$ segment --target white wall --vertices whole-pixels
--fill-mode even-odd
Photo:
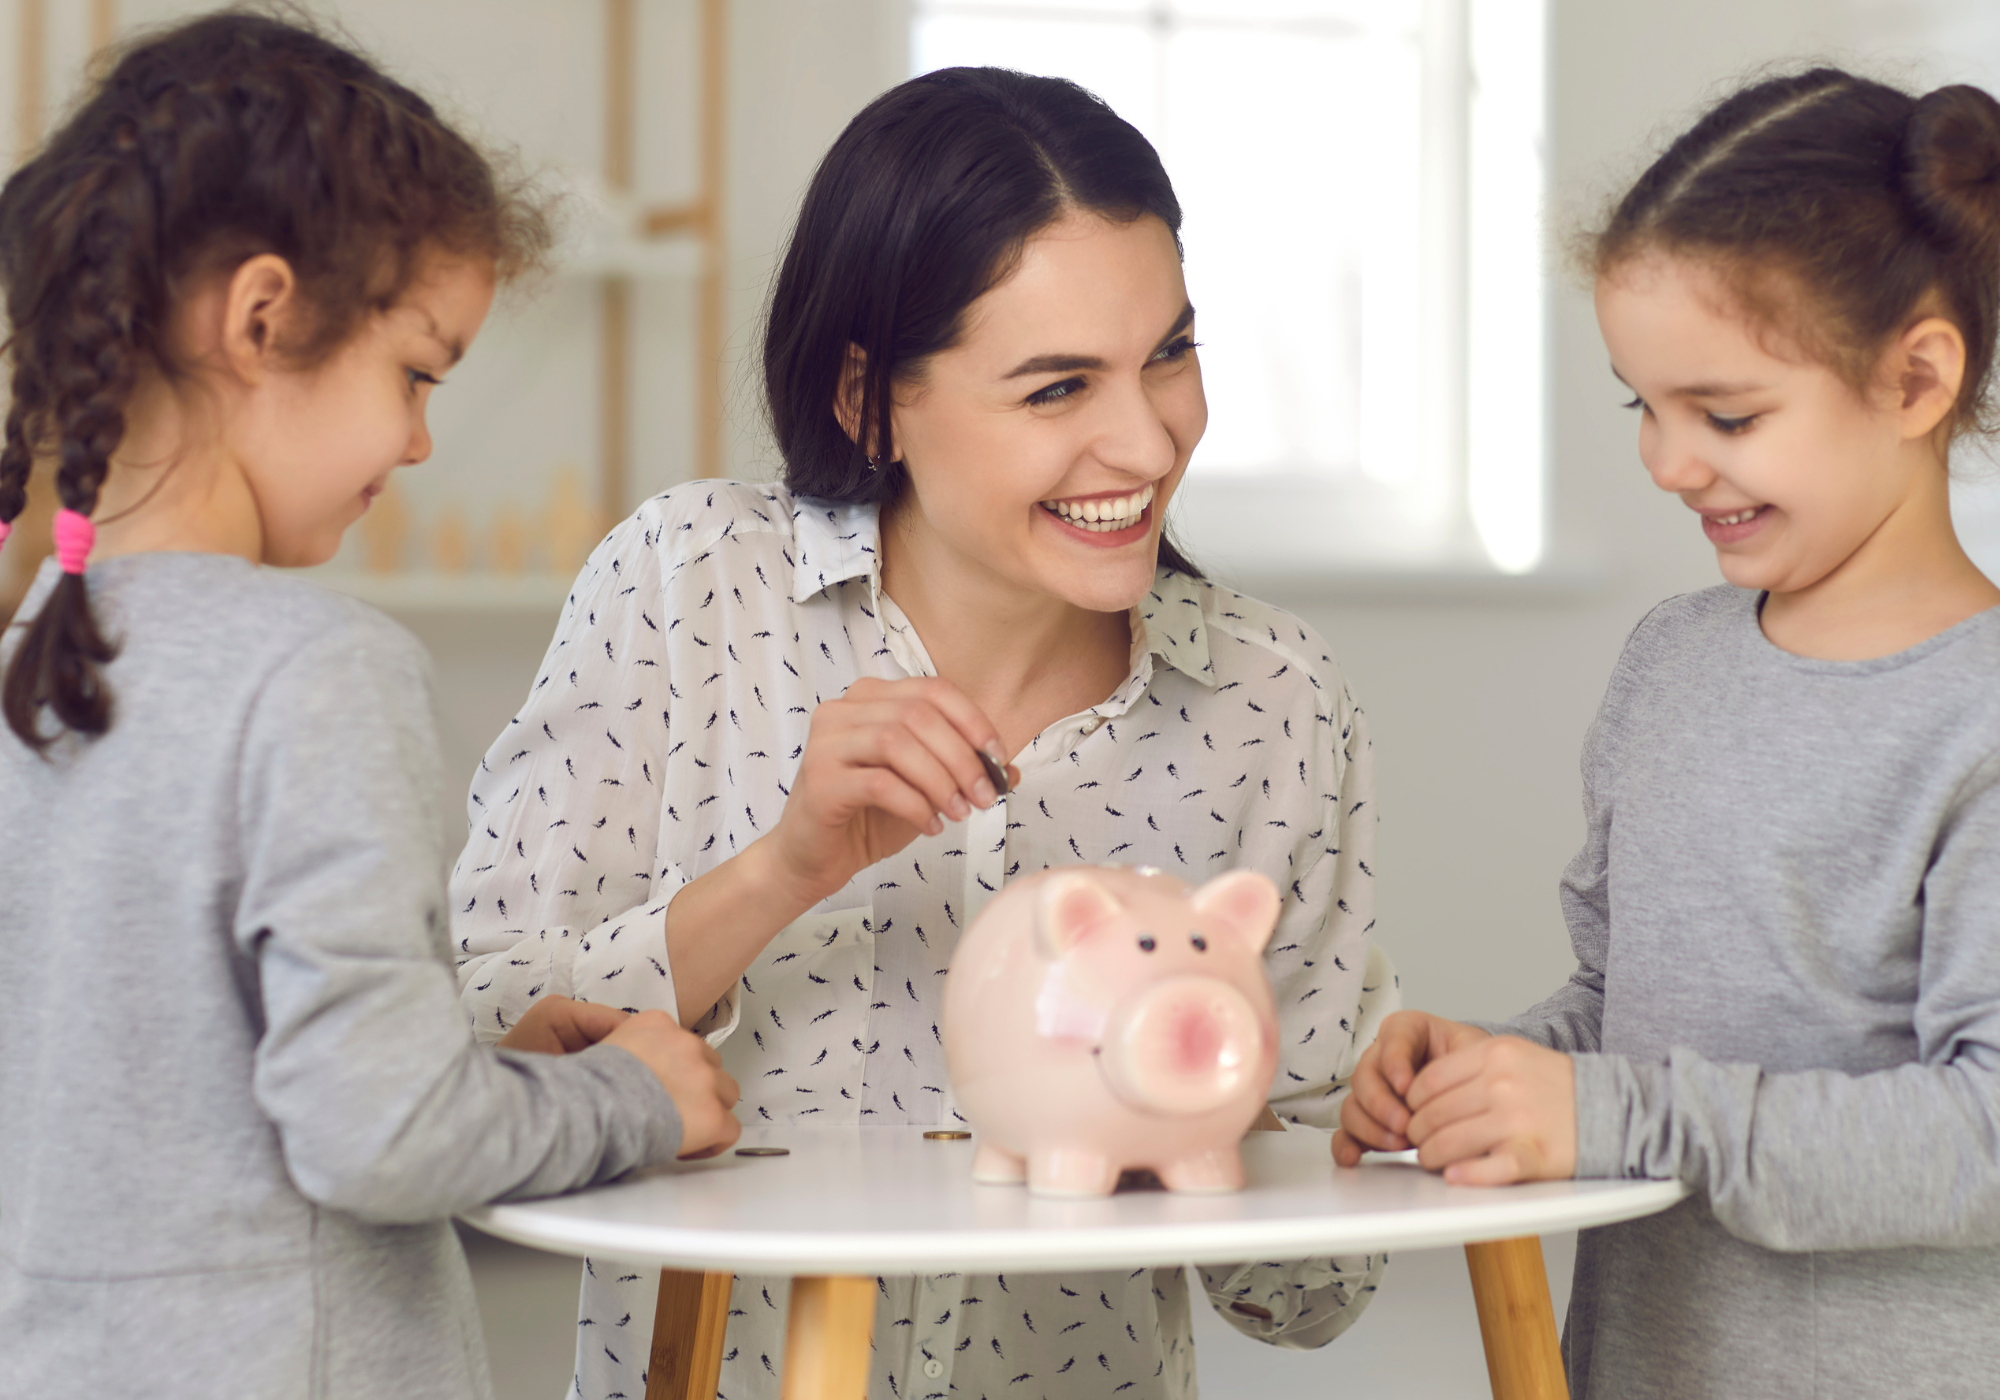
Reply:
[[[1634,422],[1620,410],[1583,287],[1557,280],[1551,306],[1554,563],[1588,582],[1575,588],[1452,597],[1282,597],[1330,639],[1372,721],[1381,779],[1380,931],[1402,969],[1406,1001],[1456,1015],[1505,1016],[1558,984],[1570,966],[1554,893],[1557,875],[1580,838],[1576,752],[1624,633],[1659,598],[1716,581],[1712,555],[1685,509],[1652,489],[1636,459]],[[1721,85],[1769,61],[1820,53],[1920,73],[2000,73],[2000,29],[1974,0],[1684,0],[1666,7],[1627,0],[1553,0],[1551,154],[1558,219],[1587,216]],[[753,368],[757,308],[793,205],[824,145],[863,102],[903,75],[902,0],[732,0],[735,141],[729,167],[732,462],[741,473],[767,475],[774,465],[758,425]],[[1480,1395],[1483,1382],[1461,1270],[1448,1254],[1398,1264],[1370,1319],[1323,1354],[1298,1358],[1204,1331],[1203,1391],[1214,1398],[1353,1381],[1374,1395]],[[435,653],[453,806],[462,803],[463,778],[526,693],[554,613],[490,617],[408,616]],[[473,110],[553,127],[587,159],[598,137],[588,91],[552,97],[529,67],[466,89]],[[339,7],[357,23],[427,34],[412,56],[451,82],[477,69],[477,32],[463,53],[420,13],[446,7],[354,0]],[[595,5],[493,5],[517,23],[554,12],[587,26]],[[648,168],[664,188],[687,173],[663,147]],[[658,399],[653,440],[667,444],[676,430],[671,396]],[[634,477],[663,483],[679,473],[663,460]],[[1951,35],[1951,49],[1925,48],[1923,34]],[[661,120],[679,98],[658,92]],[[12,31],[0,21],[0,62]],[[541,1306],[566,1307],[561,1288]]]

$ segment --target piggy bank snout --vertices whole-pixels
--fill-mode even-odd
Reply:
[[[1099,1058],[1101,1070],[1114,1093],[1134,1108],[1162,1115],[1191,1115],[1211,1111],[1248,1092],[1262,1092],[1249,1082],[1259,1067],[1263,1029],[1256,1011],[1244,994],[1223,981],[1186,976],[1154,984],[1125,1003],[1110,1017]]]

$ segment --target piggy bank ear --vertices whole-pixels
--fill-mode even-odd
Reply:
[[[1037,944],[1046,957],[1059,958],[1090,933],[1122,914],[1123,908],[1107,889],[1087,873],[1073,872],[1052,877],[1040,890],[1036,920]]]
[[[1221,919],[1255,952],[1261,952],[1273,932],[1280,908],[1280,895],[1272,881],[1257,871],[1239,870],[1222,875],[1197,888],[1190,897],[1190,902],[1197,912]]]

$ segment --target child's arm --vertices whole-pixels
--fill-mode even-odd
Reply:
[[[1864,1074],[1825,1069],[1777,1073],[1752,1064],[1721,1063],[1680,1048],[1658,1063],[1608,1053],[1573,1056],[1577,1176],[1679,1179],[1706,1193],[1718,1219],[1738,1237],[1775,1250],[1807,1250],[2000,1244],[2000,940],[1994,933],[2000,895],[2000,760],[1997,756],[1968,782],[1923,884],[1924,923],[1910,1062]],[[1562,1115],[1561,1092],[1551,1084],[1541,1105],[1551,1117]],[[1439,1109],[1434,1134],[1450,1132],[1449,1112]]]
[[[300,650],[268,681],[243,739],[241,791],[244,884],[237,901],[235,934],[262,1029],[252,1048],[255,1101],[275,1127],[293,1181],[312,1200],[381,1221],[429,1220],[490,1199],[567,1190],[673,1157],[684,1146],[682,1124],[661,1078],[673,1057],[658,1035],[676,1028],[637,1026],[637,1055],[606,1043],[561,1056],[481,1051],[467,1030],[448,961],[439,828],[432,802],[439,776],[424,656],[413,640],[384,620],[364,614]]]

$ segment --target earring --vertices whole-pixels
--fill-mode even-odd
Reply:
[[[866,456],[865,461],[867,468],[870,472],[876,472],[880,470],[883,464],[881,456]]]

